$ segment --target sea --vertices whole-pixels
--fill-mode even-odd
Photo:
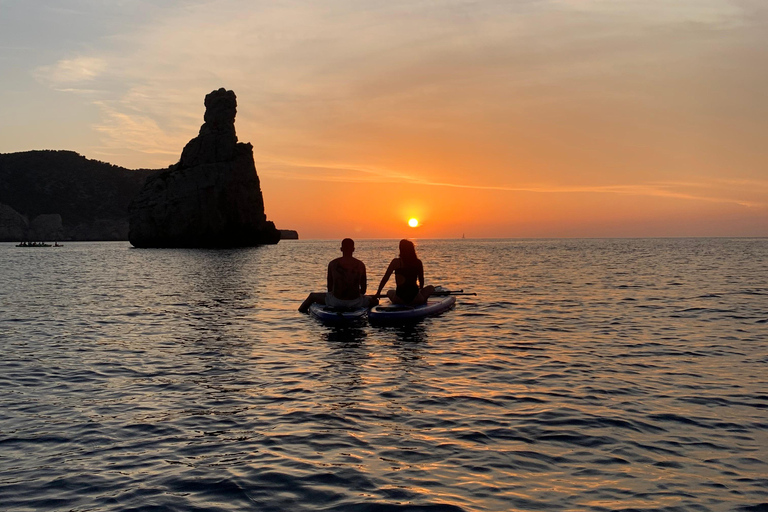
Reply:
[[[656,239],[499,239],[415,240],[428,283],[478,295],[459,295],[454,310],[406,326],[326,326],[296,309],[310,291],[324,291],[327,262],[340,255],[340,240],[287,240],[271,246],[230,250],[133,249],[128,243],[66,243],[60,248],[22,248],[0,243],[0,509],[7,511],[451,511],[768,511],[768,238]],[[370,291],[374,292],[390,259],[397,256],[398,240],[360,240],[355,253],[367,266]]]

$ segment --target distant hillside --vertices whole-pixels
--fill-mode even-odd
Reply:
[[[0,240],[17,240],[23,237],[31,239],[92,240],[127,240],[128,205],[141,188],[146,178],[159,170],[131,170],[103,162],[88,159],[72,151],[31,151],[0,155],[0,205],[6,205],[0,212]]]

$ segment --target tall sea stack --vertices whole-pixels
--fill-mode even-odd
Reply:
[[[241,247],[277,243],[281,237],[271,220],[267,222],[259,178],[255,169],[252,144],[239,143],[235,132],[236,98],[234,92],[222,88],[206,95],[204,122],[197,137],[188,142],[183,151],[179,163],[165,171],[149,177],[144,186],[129,207],[129,241],[136,247]]]

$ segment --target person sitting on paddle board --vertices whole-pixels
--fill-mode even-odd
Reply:
[[[355,249],[353,239],[345,238],[341,244],[342,257],[333,260],[328,264],[327,279],[327,293],[320,292],[310,293],[299,308],[300,312],[307,313],[311,304],[316,303],[332,307],[351,310],[361,308],[367,308],[375,306],[379,302],[376,298],[365,295],[367,284],[366,268],[363,262],[351,256]]]
[[[387,296],[393,304],[400,304],[414,306],[426,303],[428,298],[436,290],[432,285],[424,286],[424,279],[423,264],[417,256],[413,242],[404,239],[399,242],[399,257],[392,260],[387,269],[379,285],[376,295],[377,297],[381,295],[382,290],[393,272],[395,273],[396,289],[387,291]]]

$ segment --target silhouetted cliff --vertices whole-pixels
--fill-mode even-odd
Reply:
[[[72,151],[51,151],[46,150],[4,154],[0,154],[0,205],[6,205],[0,212],[0,240],[13,241],[22,239],[97,240],[126,240],[128,235],[128,205],[141,188],[146,178],[159,170],[131,170],[103,162],[88,159]]]
[[[148,179],[129,207],[130,230],[128,239],[135,247],[239,247],[278,243],[281,235],[272,222],[266,219],[260,181],[255,168],[252,145],[238,142],[235,131],[236,99],[234,92],[221,88],[205,96],[204,122],[197,136],[188,142],[182,152],[179,163]]]

